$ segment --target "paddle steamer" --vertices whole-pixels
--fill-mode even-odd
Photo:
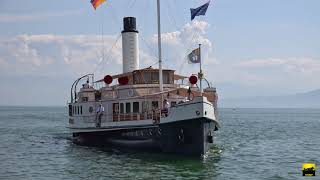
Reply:
[[[137,149],[150,149],[170,153],[175,153],[198,156],[203,155],[208,151],[209,147],[213,142],[214,131],[218,130],[219,126],[219,122],[217,116],[217,97],[216,88],[211,86],[203,77],[201,71],[197,74],[190,74],[189,77],[176,74],[174,69],[162,69],[161,60],[161,37],[159,32],[159,68],[152,67],[140,69],[139,64],[138,32],[136,28],[136,19],[133,17],[126,17],[123,19],[124,27],[122,35],[123,73],[114,75],[108,74],[103,78],[96,80],[93,74],[88,74],[77,79],[73,84],[71,88],[71,101],[68,106],[69,110],[69,127],[73,135],[73,142],[81,144],[90,144],[102,146],[118,146]]]

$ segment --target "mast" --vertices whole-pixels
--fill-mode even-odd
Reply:
[[[160,19],[161,21],[160,16],[160,0],[157,0],[157,16],[158,32],[158,50],[159,66],[159,82],[160,92],[164,91],[163,90],[163,81],[162,64],[162,60],[161,43],[161,26]]]
[[[199,52],[200,66],[199,76],[200,84],[200,90],[201,96],[203,92],[202,85],[202,81],[203,77],[202,66],[201,51],[201,44],[199,44]]]

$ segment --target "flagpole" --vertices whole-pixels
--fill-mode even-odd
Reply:
[[[201,44],[199,44],[199,52],[200,66],[199,78],[200,82],[200,89],[201,97],[203,92],[202,85],[202,81],[203,77],[202,66],[201,51]]]
[[[160,16],[160,0],[157,0],[157,15],[158,31],[158,47],[159,69],[159,84],[160,92],[164,91],[163,90],[163,81],[162,64],[162,60],[161,43],[161,26],[160,19],[161,21]]]
[[[162,63],[162,58],[161,41],[161,30],[160,7],[160,0],[157,0],[157,16],[158,32],[158,50],[159,66],[159,87],[160,93],[164,92],[163,91],[163,80]],[[163,95],[161,94],[160,97],[160,106],[162,109],[163,105]],[[160,120],[162,115],[161,114],[161,110],[160,113]]]

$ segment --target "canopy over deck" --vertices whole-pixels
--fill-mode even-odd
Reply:
[[[147,72],[153,72],[158,73],[159,71],[159,69],[155,69],[151,67],[148,68],[137,70],[130,72],[119,74],[111,76],[113,79],[117,79],[123,77],[131,77],[134,75],[132,74],[137,74]],[[181,80],[189,77],[181,75],[175,74],[174,74],[175,70],[166,69],[162,70],[165,72],[166,71],[173,72],[174,75],[173,76],[174,80]],[[103,82],[104,80],[105,79],[101,79],[94,82],[95,83]]]

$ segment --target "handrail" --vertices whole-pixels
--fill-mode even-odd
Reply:
[[[209,81],[205,78],[203,78],[207,83],[208,87],[211,88]]]
[[[111,122],[130,121],[151,120],[154,120],[154,123],[158,123],[160,120],[160,114],[161,110],[159,109],[154,111],[150,111],[135,113],[119,113],[103,114],[101,118],[101,122]],[[96,121],[98,117],[98,114],[91,114],[89,115],[77,115],[73,117],[78,118],[82,118],[87,120],[84,120],[88,122],[92,122],[92,123]]]
[[[77,98],[76,91],[77,85],[80,80],[86,77],[94,76],[94,74],[90,73],[92,74],[87,74],[79,78],[75,81],[74,82],[72,85],[71,90],[71,103],[72,103],[74,102],[72,101]],[[75,97],[73,100],[73,95],[72,93],[74,87],[74,91]]]

